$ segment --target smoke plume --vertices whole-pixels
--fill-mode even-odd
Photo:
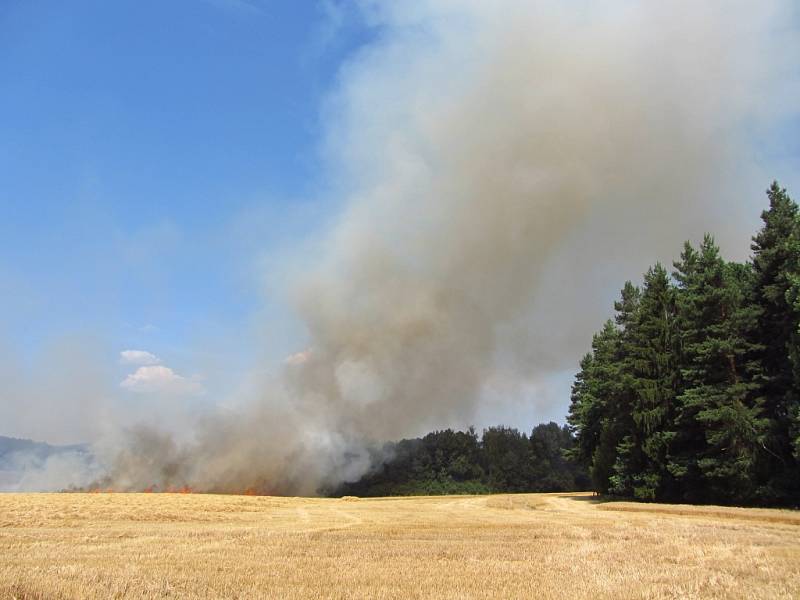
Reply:
[[[306,493],[361,475],[370,464],[365,449],[372,440],[392,439],[432,427],[469,422],[490,385],[503,378],[511,387],[573,366],[592,331],[603,321],[610,291],[596,284],[607,279],[611,263],[615,286],[657,258],[669,258],[687,236],[715,230],[722,242],[743,247],[756,222],[759,191],[771,178],[754,165],[754,148],[760,136],[794,109],[798,50],[790,1],[639,2],[412,0],[394,3],[365,2],[359,9],[376,36],[342,68],[338,84],[324,110],[326,165],[343,199],[340,218],[326,239],[292,269],[290,299],[308,331],[308,346],[287,360],[283,374],[244,409],[205,417],[185,443],[154,429],[131,428],[121,450],[109,450],[108,485],[120,489],[190,487],[201,490]]]

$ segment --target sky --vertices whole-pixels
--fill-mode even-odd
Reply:
[[[293,341],[281,332],[278,343],[264,344],[262,314],[270,311],[270,329],[283,328],[279,303],[267,289],[269,259],[290,241],[310,234],[331,212],[319,156],[321,106],[343,59],[371,34],[332,3],[222,0],[108,2],[79,0],[71,3],[8,0],[0,4],[0,234],[0,350],[13,356],[15,370],[31,378],[53,346],[91,344],[108,357],[110,376],[123,380],[129,367],[116,364],[121,350],[146,348],[177,373],[209,378],[215,368],[226,369],[223,386],[243,375],[266,345],[280,355]],[[37,435],[26,427],[1,434]]]
[[[49,2],[4,2],[0,12],[0,86],[0,117],[4,133],[0,148],[3,189],[0,238],[4,280],[18,282],[3,301],[19,303],[4,315],[26,309],[31,317],[4,324],[11,330],[15,348],[31,352],[50,335],[85,329],[113,330],[115,341],[144,332],[163,344],[176,345],[203,320],[226,328],[241,322],[259,301],[241,274],[240,255],[268,247],[311,223],[295,216],[313,196],[318,211],[319,169],[316,153],[321,98],[335,76],[338,62],[358,40],[358,33],[332,32],[324,8],[313,3],[216,1],[106,3],[97,1],[65,4]],[[267,223],[253,232],[255,219]]]
[[[341,79],[356,58],[380,37],[387,22],[368,18],[349,3],[275,0],[73,1],[4,0],[0,5],[0,293],[0,352],[5,422],[0,434],[75,443],[99,435],[80,413],[88,392],[113,395],[116,408],[142,416],[150,403],[173,402],[182,409],[217,406],[261,369],[268,370],[304,348],[306,334],[285,299],[284,264],[329,228],[341,210],[340,180],[329,157],[331,129],[324,123]],[[753,163],[791,188],[800,189],[800,121],[795,114],[751,144]],[[563,419],[572,372],[569,363],[527,390],[549,396],[544,404],[498,401],[494,414],[482,415],[528,429],[537,420]],[[762,198],[753,194],[746,230],[754,231]],[[611,287],[598,295],[605,304],[614,293]],[[741,247],[727,253],[741,259],[747,253]]]

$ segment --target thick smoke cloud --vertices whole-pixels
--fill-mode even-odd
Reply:
[[[339,84],[326,108],[326,156],[344,198],[341,217],[327,239],[293,269],[291,299],[308,330],[308,349],[288,360],[283,378],[267,386],[247,410],[206,417],[187,444],[148,429],[132,429],[123,451],[110,451],[108,485],[122,489],[189,486],[202,490],[314,493],[320,486],[359,476],[368,466],[365,449],[368,442],[418,433],[428,427],[462,424],[473,418],[487,387],[502,379],[506,389],[571,366],[604,316],[609,291],[596,285],[610,277],[617,285],[655,259],[670,257],[685,237],[713,229],[726,242],[744,245],[757,217],[757,205],[747,204],[771,178],[753,166],[756,140],[791,110],[798,50],[789,1],[626,2],[540,1],[412,1],[362,4],[362,12],[375,28],[376,38],[343,67]]]

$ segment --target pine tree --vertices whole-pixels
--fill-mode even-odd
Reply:
[[[752,272],[747,266],[725,263],[712,237],[706,234],[698,255],[687,242],[680,263],[676,263],[676,278],[679,282],[678,308],[681,344],[683,393],[677,398],[676,437],[668,469],[678,482],[684,500],[725,502],[750,500],[753,493],[753,471],[763,438],[764,421],[760,418],[761,406],[758,396],[759,363],[752,359],[759,348],[749,340],[756,325],[757,312],[746,300]]]
[[[789,414],[790,425],[789,438],[795,460],[800,464],[800,406],[795,405],[793,414]],[[790,340],[790,358],[792,366],[794,386],[796,390],[800,390],[800,345],[797,340],[800,336],[800,325]],[[790,273],[790,287],[786,294],[786,298],[796,314],[800,314],[800,273]],[[790,251],[793,256],[800,256],[800,235],[795,235],[791,242]]]
[[[671,476],[666,468],[669,447],[675,436],[672,426],[674,419],[676,390],[678,379],[676,341],[675,291],[663,266],[658,264],[646,273],[643,287],[630,337],[625,346],[627,372],[634,398],[631,414],[635,427],[633,433],[622,440],[619,449],[619,459],[615,467],[614,492],[632,492],[634,497],[651,500],[661,495],[663,490],[670,488]]]
[[[573,459],[588,467],[596,490],[606,494],[614,484],[611,480],[618,457],[618,446],[633,430],[632,410],[633,394],[631,381],[626,369],[627,362],[625,346],[635,324],[640,292],[631,282],[626,282],[619,301],[615,302],[616,315],[614,321],[607,321],[602,331],[593,337],[592,351],[584,357],[572,390],[572,400],[568,420],[576,437],[576,443],[571,453]],[[625,490],[615,488],[614,492],[624,494]]]
[[[616,446],[625,434],[624,429],[629,407],[623,406],[619,393],[620,369],[619,353],[621,333],[610,319],[601,331],[593,337],[592,352],[585,356],[581,363],[582,368],[575,380],[568,420],[576,436],[576,444],[571,453],[572,457],[588,467],[595,490],[605,494],[609,488],[609,480],[616,457]]]
[[[703,488],[703,476],[697,464],[697,457],[705,447],[705,435],[696,419],[698,409],[687,405],[687,399],[684,394],[688,379],[690,385],[696,374],[691,355],[687,350],[695,346],[703,337],[698,327],[701,318],[697,291],[700,286],[699,263],[699,254],[687,240],[680,256],[680,261],[674,262],[673,277],[677,283],[676,306],[676,319],[677,335],[676,344],[678,368],[681,375],[677,392],[674,427],[676,434],[671,450],[667,467],[675,481],[675,487],[670,495],[671,499],[692,501]]]
[[[609,491],[615,495],[630,496],[634,494],[635,473],[641,463],[641,452],[634,439],[636,427],[633,417],[633,412],[637,399],[634,356],[631,351],[636,336],[641,296],[641,291],[628,280],[621,291],[620,300],[613,303],[616,312],[615,321],[620,330],[616,354],[618,383],[615,388],[618,409],[615,415],[614,461],[609,479]]]
[[[592,394],[592,370],[594,358],[593,352],[588,352],[580,362],[580,371],[576,374],[571,391],[571,400],[568,412],[567,419],[571,431],[575,437],[575,444],[570,452],[570,458],[590,468],[595,450],[598,446],[602,424],[602,415],[600,409],[600,402]]]
[[[605,493],[608,489],[608,480],[614,460],[615,434],[619,421],[615,393],[618,367],[616,361],[619,333],[611,320],[605,323],[604,329],[593,337],[591,354],[585,358],[582,364],[584,368],[573,390],[573,402],[570,411],[570,422],[576,430],[577,440],[577,454],[589,468],[593,484],[595,490]]]
[[[753,239],[754,301],[759,310],[759,340],[763,347],[760,358],[764,373],[760,394],[764,397],[764,412],[769,421],[766,449],[759,467],[759,477],[762,484],[761,496],[772,501],[798,502],[800,498],[800,461],[798,457],[798,432],[800,421],[800,398],[797,375],[798,371],[797,359],[800,342],[800,307],[792,301],[800,271],[800,245],[797,241],[800,234],[800,225],[797,206],[775,181],[767,192],[770,208],[762,213],[763,227]]]

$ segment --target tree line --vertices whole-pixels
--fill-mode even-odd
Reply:
[[[687,241],[670,274],[660,263],[647,270],[640,288],[627,281],[614,305],[615,314],[593,338],[590,351],[583,357],[572,390],[568,421],[576,441],[569,455],[588,469],[594,489],[605,494],[657,501],[797,505],[800,501],[800,225],[797,206],[784,189],[774,182],[767,192],[770,207],[762,212],[762,227],[752,239],[752,258],[743,264],[724,260],[712,236],[707,234],[697,248]]]
[[[403,495],[472,494],[499,492],[526,492],[569,491],[588,488],[590,482],[587,472],[567,455],[573,450],[575,440],[568,427],[552,423],[537,425],[529,435],[514,428],[501,426],[485,429],[480,438],[474,428],[463,431],[446,430],[432,432],[421,438],[405,439],[373,451],[373,469],[356,482],[346,483],[329,492],[333,495],[382,496]]]

